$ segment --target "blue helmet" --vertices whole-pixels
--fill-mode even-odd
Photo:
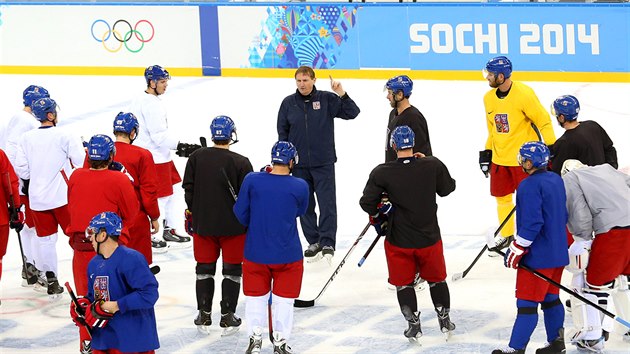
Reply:
[[[390,147],[394,147],[394,143],[397,151],[413,148],[415,143],[415,135],[413,131],[409,126],[404,125],[402,126],[397,126],[391,134],[389,143]]]
[[[47,121],[47,113],[56,113],[57,104],[54,100],[48,97],[44,97],[33,101],[31,106],[32,112],[36,119],[42,122]]]
[[[413,82],[408,76],[404,75],[400,75],[392,78],[388,80],[385,86],[385,90],[391,90],[395,95],[398,91],[402,91],[404,97],[408,97],[411,95],[413,87]]]
[[[236,134],[236,128],[234,123],[232,119],[227,116],[222,115],[214,118],[210,124],[210,128],[213,141],[218,141],[235,140],[232,136]]]
[[[552,114],[557,117],[560,115],[563,115],[566,121],[573,121],[577,119],[580,109],[579,100],[578,102],[577,98],[571,95],[565,95],[559,97],[555,99],[552,105]]]
[[[98,214],[92,218],[86,230],[86,236],[92,236],[96,235],[103,230],[105,231],[107,235],[120,236],[122,229],[122,221],[120,217],[114,212],[107,211]]]
[[[547,146],[543,143],[539,141],[530,141],[532,142],[527,142],[522,145],[519,151],[518,160],[519,164],[523,164],[527,160],[531,161],[534,168],[541,168],[547,166],[550,156],[550,152]]]
[[[165,79],[169,80],[171,78],[170,75],[167,70],[158,65],[154,65],[146,68],[144,74],[147,84],[152,80],[156,81],[160,80]]]
[[[113,124],[113,129],[114,133],[117,132],[123,132],[131,135],[131,132],[134,128],[136,131],[136,137],[139,130],[139,125],[138,121],[136,117],[133,113],[129,113],[119,112],[116,117]]]
[[[102,134],[97,134],[92,137],[88,143],[87,150],[88,148],[88,158],[93,161],[105,161],[109,159],[113,151],[115,156],[115,147],[114,143],[110,137]]]
[[[271,150],[271,162],[279,164],[288,165],[292,159],[296,165],[299,161],[299,158],[297,150],[293,144],[289,142],[285,141],[279,141],[274,144]]]
[[[487,62],[485,67],[485,71],[492,73],[496,75],[503,74],[505,78],[510,78],[512,71],[512,63],[507,57],[503,56],[499,56],[491,59]]]
[[[49,93],[44,87],[34,85],[30,85],[24,90],[23,95],[23,102],[25,107],[31,107],[33,102],[34,101],[41,98],[46,98],[50,97]]]

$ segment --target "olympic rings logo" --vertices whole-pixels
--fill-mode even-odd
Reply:
[[[91,26],[91,35],[96,41],[101,43],[106,50],[111,53],[115,53],[121,50],[123,46],[131,53],[137,53],[141,51],[146,43],[151,41],[154,37],[155,31],[153,24],[147,20],[142,19],[136,22],[135,26],[132,27],[128,20],[120,19],[114,22],[113,26],[103,19],[96,19]],[[133,49],[129,46],[129,42],[135,39],[141,43]],[[108,46],[107,41],[112,37],[119,43],[116,45]],[[117,26],[127,26],[128,28],[123,28],[121,31],[117,30]],[[105,27],[102,33],[99,31],[95,33],[98,28],[103,28],[103,24]],[[140,32],[138,28],[141,26],[144,31]],[[145,34],[151,34],[146,37]]]

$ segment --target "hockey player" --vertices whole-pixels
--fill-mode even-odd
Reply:
[[[133,179],[133,188],[140,204],[140,208],[134,220],[128,223],[131,237],[127,246],[138,251],[144,255],[148,264],[152,263],[151,235],[157,234],[160,228],[158,219],[160,215],[157,196],[157,181],[155,165],[152,155],[148,150],[132,144],[138,135],[139,125],[137,118],[131,113],[120,112],[114,119],[113,130],[115,137],[115,148],[116,152],[115,161],[121,163]],[[156,248],[155,252],[166,251],[168,248]]]
[[[154,306],[158,298],[158,283],[151,271],[143,255],[136,251],[118,244],[123,226],[120,218],[114,212],[103,212],[92,218],[85,232],[97,254],[89,263],[87,273],[89,279],[87,296],[77,298],[84,316],[78,313],[73,301],[69,311],[76,326],[86,326],[90,328],[92,336],[91,346],[94,354],[138,353],[149,354],[159,348],[159,344]]]
[[[372,170],[360,200],[361,208],[370,215],[370,221],[379,234],[386,234],[385,251],[388,267],[389,283],[396,286],[398,302],[402,313],[409,326],[403,333],[410,341],[415,341],[422,333],[416,295],[413,285],[416,272],[429,283],[431,297],[436,311],[441,331],[448,335],[455,329],[455,324],[450,321],[450,296],[446,278],[446,270],[440,231],[437,219],[436,194],[442,197],[446,196],[455,190],[455,180],[451,178],[447,167],[438,159],[434,157],[415,158],[413,149],[415,138],[413,130],[407,126],[397,126],[391,134],[390,146],[397,151],[398,160],[378,165]],[[389,201],[383,203],[381,199],[384,192],[388,195]],[[383,230],[385,221],[388,229]]]
[[[15,169],[19,177],[24,180],[30,180],[27,190],[31,210],[39,243],[39,250],[41,261],[41,270],[45,273],[47,280],[47,292],[53,299],[63,292],[63,288],[59,284],[58,279],[56,246],[58,226],[65,231],[69,223],[69,213],[67,207],[67,188],[68,178],[74,166],[82,166],[85,152],[80,139],[68,134],[65,130],[55,127],[58,120],[56,102],[50,98],[41,98],[33,102],[32,106],[33,114],[41,123],[39,128],[25,132],[19,143],[16,156]]]
[[[265,320],[269,298],[271,291],[273,324],[274,354],[285,354],[293,353],[287,342],[290,338],[293,325],[293,300],[299,296],[303,273],[303,260],[297,227],[296,218],[302,216],[307,210],[309,194],[308,185],[304,180],[290,176],[291,171],[298,162],[297,151],[291,142],[277,141],[271,151],[271,160],[273,167],[271,172],[257,172],[248,174],[243,182],[233,209],[240,223],[247,227],[243,265],[243,291],[246,298],[246,319],[250,340],[246,353],[259,353],[262,345],[262,330]]]
[[[24,223],[24,214],[19,210],[20,201],[18,191],[18,179],[4,151],[0,149],[0,186],[2,186],[2,191],[0,194],[0,280],[2,276],[2,259],[6,253],[7,249],[9,233],[9,228],[14,229],[18,233],[22,230]]]
[[[70,238],[69,243],[73,250],[72,266],[76,293],[85,296],[88,291],[88,280],[86,276],[88,264],[95,255],[91,242],[85,236],[85,230],[93,216],[104,211],[112,211],[121,216],[126,223],[134,220],[138,207],[138,202],[134,194],[131,182],[124,174],[109,169],[109,165],[112,161],[116,152],[113,141],[106,135],[95,135],[89,141],[87,148],[89,168],[81,168],[74,171],[68,182],[68,209],[70,216],[70,223],[66,231]],[[85,348],[89,342],[89,336],[85,328],[80,328],[81,348]],[[124,246],[130,242],[130,233],[125,229],[123,233],[118,239]],[[131,233],[131,239],[137,236]]]
[[[630,315],[628,280],[630,273],[630,176],[616,170],[609,163],[587,167],[577,160],[568,159],[563,163],[562,172],[567,198],[567,206],[569,214],[568,227],[575,240],[569,249],[570,263],[567,269],[575,274],[572,286],[586,298],[606,308],[611,292],[617,315],[627,319]],[[571,341],[580,349],[597,352],[604,350],[605,335],[602,331],[603,317],[598,310],[572,297],[572,314],[577,331],[571,336]],[[626,335],[630,338],[630,333],[626,327]],[[614,292],[616,286],[620,287]]]
[[[560,283],[564,266],[568,264],[566,228],[567,219],[566,196],[562,179],[557,175],[547,171],[549,151],[544,142],[532,141],[522,145],[519,152],[518,161],[522,168],[529,176],[518,185],[516,197],[516,215],[517,235],[505,253],[504,262],[505,266],[517,269],[516,283],[517,313],[508,348],[493,350],[493,354],[511,353],[524,354],[528,343],[538,321],[538,304],[543,311],[547,342],[545,346],[536,350],[536,354],[553,354],[565,352],[563,323],[565,315],[564,308],[560,300],[558,288],[518,266],[523,264]]]
[[[282,101],[278,114],[277,124],[278,140],[292,142],[303,157],[293,170],[293,175],[305,180],[309,187],[309,206],[307,212],[300,220],[303,233],[309,245],[303,254],[309,263],[325,257],[331,263],[336,244],[337,218],[335,175],[335,162],[337,161],[334,137],[334,118],[338,117],[347,120],[356,118],[361,111],[343,88],[341,83],[330,78],[331,87],[334,92],[316,90],[315,84],[316,80],[314,69],[302,65],[295,71],[296,92],[288,96]],[[319,220],[315,210],[315,194],[319,213]]]
[[[3,133],[6,137],[6,147],[2,147],[5,151],[11,164],[15,165],[18,146],[20,139],[25,132],[35,129],[39,126],[37,119],[33,116],[31,106],[33,102],[41,98],[49,97],[48,91],[43,87],[34,85],[30,85],[23,92],[23,100],[24,108],[11,117]],[[45,275],[36,267],[42,262],[39,258],[39,241],[35,232],[34,223],[28,201],[28,197],[22,192],[25,190],[23,181],[20,178],[19,183],[20,203],[15,205],[24,205],[25,224],[20,233],[25,260],[26,268],[23,272],[23,286],[27,286],[38,283],[38,288],[43,289],[45,292],[47,288],[47,281],[45,281]]]
[[[512,64],[507,57],[499,56],[488,61],[485,67],[484,76],[492,89],[485,94],[484,99],[488,137],[485,144],[485,150],[479,151],[479,161],[480,167],[485,176],[490,178],[490,194],[496,198],[498,218],[500,222],[506,218],[513,208],[513,194],[521,180],[527,176],[517,164],[514,158],[518,154],[520,146],[525,142],[539,139],[537,129],[547,145],[553,144],[556,140],[549,114],[541,104],[533,90],[525,84],[511,80]],[[513,239],[514,229],[514,220],[512,216],[495,239],[495,249],[505,249]],[[497,256],[496,252],[490,252],[489,256]]]
[[[551,108],[552,115],[554,115],[561,127],[565,129],[564,134],[555,142],[551,148],[551,166],[553,171],[560,174],[564,161],[571,159],[575,159],[587,165],[592,166],[608,163],[615,168],[618,168],[617,157],[617,153],[612,141],[606,132],[599,124],[594,121],[577,121],[580,110],[579,102],[576,97],[569,95],[565,95],[555,99]]]
[[[217,116],[211,121],[210,128],[214,147],[198,149],[188,158],[183,183],[187,208],[186,214],[191,228],[190,232],[193,237],[193,249],[196,262],[196,288],[198,315],[193,323],[206,333],[211,323],[211,312],[215,286],[214,276],[216,272],[218,256],[222,253],[222,269],[223,279],[221,285],[222,290],[220,327],[225,329],[223,334],[232,334],[240,327],[241,319],[235,316],[242,276],[243,252],[246,228],[237,220],[232,210],[235,201],[230,188],[235,188],[237,194],[246,175],[253,171],[249,159],[230,150],[230,145],[237,141],[235,124],[229,116]],[[228,185],[226,179],[230,181],[232,187]]]
[[[416,142],[413,148],[413,152],[419,152],[426,156],[431,156],[432,152],[427,121],[421,112],[409,102],[409,98],[412,92],[413,86],[413,82],[407,75],[402,75],[391,78],[387,81],[385,87],[390,105],[393,108],[389,115],[386,140],[386,155],[385,162],[397,160],[397,153],[389,144],[391,134],[396,127],[404,125],[409,126],[414,133]]]
[[[191,149],[201,147],[200,145],[179,143],[177,139],[173,137],[169,131],[166,110],[159,96],[165,93],[170,79],[170,73],[159,65],[153,65],[146,68],[144,74],[147,86],[143,94],[134,100],[131,104],[129,111],[135,115],[139,123],[139,130],[135,144],[149,150],[153,156],[156,167],[158,186],[158,201],[163,219],[164,228],[162,236],[163,240],[155,236],[152,240],[153,248],[162,248],[167,247],[166,241],[170,243],[169,247],[189,247],[191,238],[177,232],[173,226],[180,215],[176,200],[181,197],[181,188],[173,186],[181,182],[181,178],[171,157],[171,149],[186,153],[186,157]]]

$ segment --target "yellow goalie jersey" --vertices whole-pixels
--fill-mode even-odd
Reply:
[[[508,95],[502,99],[497,98],[496,89],[489,90],[484,97],[488,135],[485,148],[492,150],[492,162],[497,165],[508,166],[518,166],[517,155],[522,144],[526,142],[539,140],[538,136],[531,126],[532,121],[540,132],[545,144],[549,145],[554,143],[556,139],[549,114],[541,104],[533,90],[528,86],[519,82],[513,82]]]

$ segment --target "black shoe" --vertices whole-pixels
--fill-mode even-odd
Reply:
[[[410,340],[414,340],[422,336],[421,324],[420,323],[419,314],[415,314],[412,316],[412,320],[408,321],[408,327],[409,328],[404,331],[405,338],[406,337]]]
[[[507,348],[497,349],[493,350],[492,353],[493,354],[525,354],[525,349],[514,349],[510,347],[505,347]]]
[[[60,286],[57,278],[54,273],[55,272],[47,271],[46,273],[47,283],[48,281],[47,288],[47,294],[52,296],[56,296],[63,293],[64,289]]]
[[[250,337],[249,341],[249,345],[245,353],[248,354],[259,354],[261,350],[262,344],[262,330],[258,327],[254,328],[254,332]]]
[[[450,309],[442,307],[434,309],[436,310],[436,311],[439,324],[441,332],[443,333],[447,333],[452,331],[456,328],[455,323],[451,322],[449,312],[450,314]]]
[[[536,350],[536,354],[561,354],[566,353],[566,349],[564,341],[564,328],[559,329],[559,336],[554,340],[550,343],[548,343],[543,347]]]
[[[318,260],[321,259],[322,255],[322,248],[319,243],[315,243],[310,245],[309,245],[307,249],[304,252],[304,257],[307,258],[307,262],[313,262]]]

